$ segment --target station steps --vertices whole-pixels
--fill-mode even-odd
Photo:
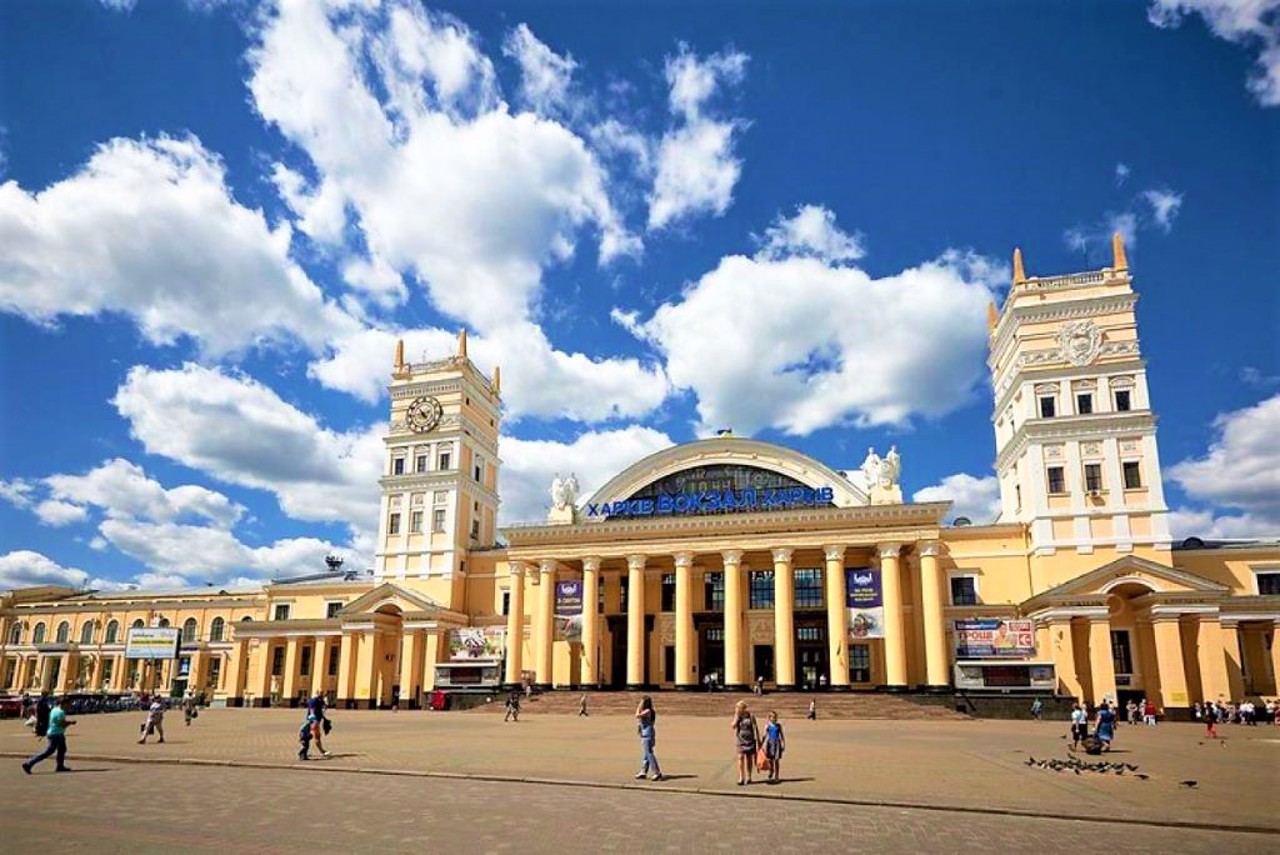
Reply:
[[[768,710],[776,710],[782,719],[804,718],[811,700],[816,700],[818,717],[825,719],[958,720],[969,719],[967,715],[955,711],[950,697],[932,698],[881,694],[784,692],[755,696],[749,693],[653,691],[649,692],[659,713],[665,715],[704,717],[730,716],[735,702],[744,698],[758,717]],[[538,714],[577,715],[582,691],[558,690],[522,698],[522,712]],[[632,715],[643,693],[623,691],[588,691],[588,712],[593,715]],[[499,714],[503,712],[505,695],[499,695],[492,703],[484,704],[467,711],[474,714]]]

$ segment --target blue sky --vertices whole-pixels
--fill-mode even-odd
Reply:
[[[856,468],[869,446],[899,445],[907,494],[955,499],[957,511],[989,520],[995,499],[984,307],[1006,291],[1012,248],[1020,245],[1033,276],[1103,267],[1112,230],[1126,233],[1175,533],[1243,537],[1280,533],[1280,317],[1275,290],[1280,263],[1280,1],[653,4],[340,2],[282,3],[58,0],[0,5],[0,584],[181,585],[256,579],[317,568],[330,550],[367,565],[372,554],[389,368],[397,337],[414,357],[446,355],[464,325],[482,370],[501,364],[507,411],[502,447],[504,520],[540,519],[551,476],[574,469],[588,492],[641,455],[724,428],[795,447],[837,468]]]

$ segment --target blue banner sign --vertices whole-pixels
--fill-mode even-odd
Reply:
[[[846,568],[846,605],[848,612],[849,636],[852,641],[871,638],[882,638],[884,617],[881,570],[866,568]]]
[[[641,517],[665,515],[705,514],[719,512],[743,512],[826,506],[834,502],[834,491],[832,487],[812,488],[805,487],[749,488],[739,490],[727,489],[690,492],[675,494],[662,493],[656,496],[600,503],[588,503],[585,509],[587,517]]]

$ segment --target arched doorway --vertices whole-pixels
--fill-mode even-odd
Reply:
[[[400,659],[403,635],[403,611],[396,603],[386,602],[373,609],[375,624],[375,645],[374,666],[370,688],[370,698],[375,708],[389,708],[397,703],[401,691],[400,682]]]
[[[1155,592],[1154,588],[1142,581],[1124,581],[1106,588],[1112,666],[1115,677],[1116,695],[1115,699],[1122,717],[1128,702],[1141,703],[1144,698],[1160,698],[1159,658],[1156,654],[1157,642],[1153,626],[1149,596]]]

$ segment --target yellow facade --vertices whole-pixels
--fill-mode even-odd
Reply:
[[[469,361],[463,336],[452,358],[411,365],[398,348],[392,378],[378,549],[371,572],[306,575],[249,590],[99,593],[47,587],[0,594],[0,691],[200,691],[229,706],[292,703],[318,690],[345,707],[420,706],[431,689],[493,689],[500,685],[694,689],[709,681],[739,690],[761,679],[770,687],[947,692],[974,675],[1050,674],[1049,691],[1090,701],[1146,696],[1174,716],[1200,701],[1276,696],[1280,659],[1280,543],[1173,543],[1168,530],[1155,427],[1134,311],[1137,300],[1121,246],[1111,268],[1068,276],[1028,278],[1019,253],[1011,295],[991,317],[992,416],[1003,513],[992,525],[943,525],[949,503],[903,503],[894,468],[841,473],[791,449],[749,439],[718,437],[672,447],[635,463],[584,501],[560,480],[546,521],[497,529],[501,387]],[[722,510],[714,513],[647,513],[642,500],[666,490],[703,490],[736,478],[822,498],[803,506]],[[986,662],[959,645],[961,621],[1029,621],[1034,648]],[[884,611],[875,632],[859,635],[846,602],[848,571],[878,570]],[[123,658],[128,628],[168,626],[182,630],[179,658],[151,664]],[[556,616],[559,585],[574,582],[586,615],[575,632]]]

